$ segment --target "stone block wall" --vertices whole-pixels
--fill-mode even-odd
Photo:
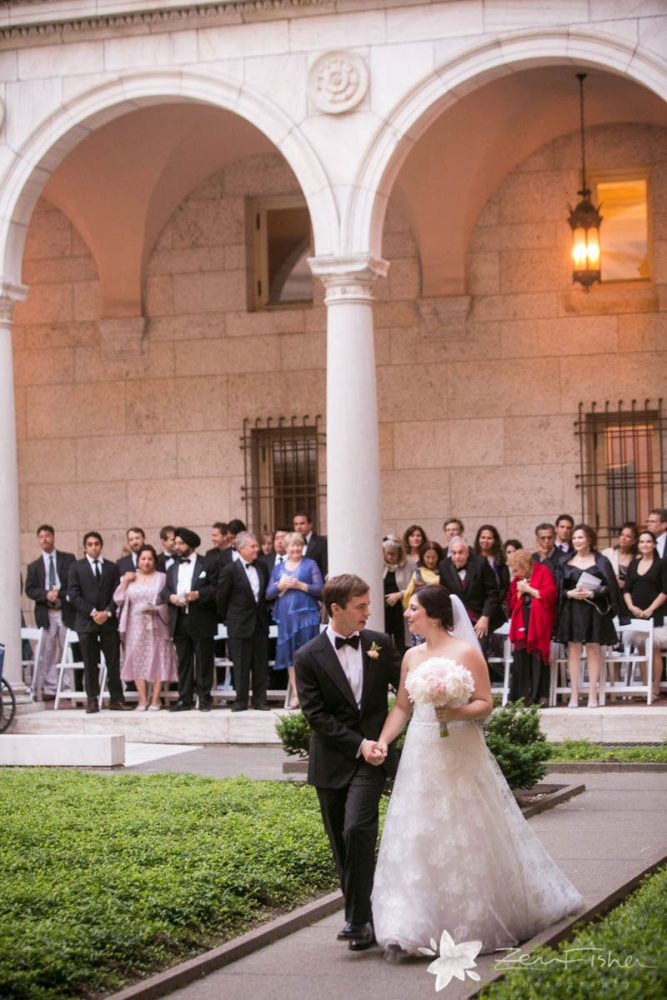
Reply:
[[[79,551],[84,530],[94,527],[103,533],[109,558],[120,556],[127,525],[141,524],[155,544],[160,524],[183,522],[201,531],[206,548],[212,521],[242,515],[243,456],[239,446],[243,418],[325,413],[325,313],[322,290],[315,285],[313,307],[248,313],[248,270],[252,262],[245,222],[246,198],[297,192],[295,179],[277,153],[235,162],[199,186],[178,206],[149,256],[145,282],[145,331],[137,340],[135,320],[128,320],[127,348],[120,350],[103,335],[96,268],[88,249],[66,217],[43,199],[30,222],[23,277],[31,289],[28,301],[16,309],[14,337],[24,562],[36,555],[35,529],[42,520],[56,524],[58,547]],[[664,390],[667,361],[665,286],[667,279],[667,146],[663,129],[615,124],[590,130],[588,155],[592,171],[649,165],[654,279],[651,284],[596,288],[588,295],[570,286],[568,208],[578,189],[578,137],[564,136],[537,151],[508,175],[480,214],[468,245],[468,298],[424,300],[420,298],[420,261],[409,227],[395,206],[387,213],[383,251],[392,264],[387,281],[378,284],[375,316],[384,529],[400,533],[414,520],[439,540],[444,516],[460,515],[471,536],[484,520],[530,544],[535,523],[567,509],[577,516],[582,504],[574,486],[579,453],[573,425],[579,401],[657,398]]]

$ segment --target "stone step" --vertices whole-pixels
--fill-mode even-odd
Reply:
[[[94,735],[48,734],[43,733],[27,734],[4,734],[0,740],[0,766],[50,766],[93,767],[116,767],[125,765],[125,736],[117,733],[107,733]]]

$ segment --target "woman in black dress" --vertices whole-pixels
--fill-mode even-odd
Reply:
[[[667,644],[667,629],[663,628],[664,620],[664,606],[667,599],[667,559],[660,559],[656,550],[657,546],[655,535],[649,530],[641,532],[639,539],[639,557],[629,566],[625,580],[624,600],[633,618],[652,619],[654,624],[653,643],[653,699],[660,699],[660,684],[663,666],[662,661],[662,650]]]
[[[575,554],[563,567],[561,582],[560,612],[556,636],[558,642],[567,644],[568,666],[571,689],[570,708],[578,708],[579,688],[579,675],[583,645],[586,646],[589,676],[589,688],[588,707],[598,708],[597,687],[601,670],[601,645],[616,645],[618,638],[612,619],[618,608],[618,586],[609,560],[596,551],[597,535],[593,528],[585,524],[579,524],[573,529],[572,540]],[[586,587],[579,583],[584,572],[600,583]]]

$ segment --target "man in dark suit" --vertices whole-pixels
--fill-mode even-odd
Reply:
[[[74,627],[78,634],[84,667],[84,687],[87,698],[86,712],[90,714],[99,711],[99,654],[101,649],[105,657],[110,697],[109,709],[118,711],[131,710],[125,703],[120,675],[120,646],[116,613],[113,595],[120,581],[118,565],[102,558],[103,538],[97,531],[89,531],[83,537],[85,557],[74,562],[69,570],[68,599],[76,613]]]
[[[223,555],[228,551],[232,543],[232,536],[229,530],[229,525],[223,522],[216,522],[212,525],[211,534],[212,548],[208,549],[205,555],[205,559],[209,561],[213,560],[218,566],[222,563]],[[225,563],[231,555],[230,551],[229,556],[225,557]]]
[[[175,527],[171,525],[165,525],[160,530],[159,536],[162,546],[162,551],[158,555],[156,565],[157,570],[166,574],[167,571],[175,560],[175,552],[174,548],[175,540]]]
[[[126,534],[127,544],[130,550],[129,554],[120,558],[117,563],[121,578],[126,572],[136,572],[138,555],[141,548],[145,543],[145,533],[143,529],[138,527],[133,527],[128,529]]]
[[[555,546],[559,551],[560,556],[563,563],[569,560],[574,554],[574,549],[571,542],[571,539],[574,526],[574,520],[570,514],[562,514],[557,517],[555,526],[556,532]]]
[[[439,565],[440,580],[450,593],[455,594],[461,599],[471,619],[482,649],[486,653],[489,634],[502,624],[504,619],[501,611],[497,578],[487,559],[472,553],[466,541],[459,537],[454,537],[450,544],[450,557],[441,561]]]
[[[375,847],[378,829],[378,806],[387,775],[396,772],[393,750],[386,758],[377,741],[386,718],[389,685],[398,688],[401,656],[388,635],[365,629],[370,612],[368,584],[356,575],[346,574],[329,579],[323,589],[323,600],[331,621],[326,630],[301,648],[295,656],[296,680],[300,706],[311,727],[308,782],[316,787],[324,824],[330,842],[345,901],[345,926],[337,938],[348,941],[351,950],[365,950],[374,942],[370,901],[375,863]]]
[[[555,544],[556,530],[554,525],[546,521],[537,525],[535,530],[536,544],[536,550],[532,555],[532,560],[548,567],[557,582],[559,582],[563,564],[569,558]]]
[[[37,690],[32,694],[36,697],[41,693],[45,701],[53,701],[56,693],[57,677],[56,665],[59,661],[63,651],[67,629],[74,627],[74,612],[67,600],[67,590],[70,566],[76,561],[73,553],[56,551],[54,527],[43,523],[37,530],[38,542],[42,550],[42,555],[28,565],[25,589],[26,595],[35,602],[34,614],[36,627],[44,629],[41,655],[44,681],[37,679]]]
[[[192,709],[196,690],[199,711],[210,711],[214,664],[214,640],[217,630],[217,616],[215,606],[217,570],[214,564],[208,563],[195,551],[201,543],[200,536],[186,527],[176,527],[175,532],[175,548],[178,559],[169,568],[163,596],[169,605],[171,631],[176,649],[178,661],[179,699],[170,711],[184,711]]]
[[[239,558],[224,566],[220,574],[217,597],[218,610],[221,620],[227,625],[229,654],[233,664],[236,699],[230,709],[235,712],[247,710],[252,674],[252,707],[259,710],[267,710],[266,697],[268,670],[268,633],[270,622],[269,608],[265,598],[268,576],[266,565],[258,559],[259,545],[257,537],[247,532],[240,532],[236,538],[236,546]]]
[[[328,572],[328,541],[326,536],[320,536],[314,533],[311,515],[304,511],[298,511],[293,518],[293,530],[301,534],[304,538],[305,543],[303,555],[315,561],[319,567],[324,581]]]
[[[267,555],[260,552],[257,558],[265,563],[270,577],[276,562],[284,562],[287,558],[285,540],[288,534],[288,529],[280,528],[275,530],[273,541],[273,551]]]

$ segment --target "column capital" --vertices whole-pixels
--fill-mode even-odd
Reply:
[[[11,323],[14,306],[19,302],[25,301],[29,291],[28,286],[4,281],[0,278],[0,321],[7,323]]]
[[[373,285],[376,279],[387,275],[390,262],[367,253],[343,255],[327,255],[309,258],[308,263],[313,275],[321,279],[326,289],[325,301],[327,305],[343,302],[359,302],[370,303],[374,300]]]

